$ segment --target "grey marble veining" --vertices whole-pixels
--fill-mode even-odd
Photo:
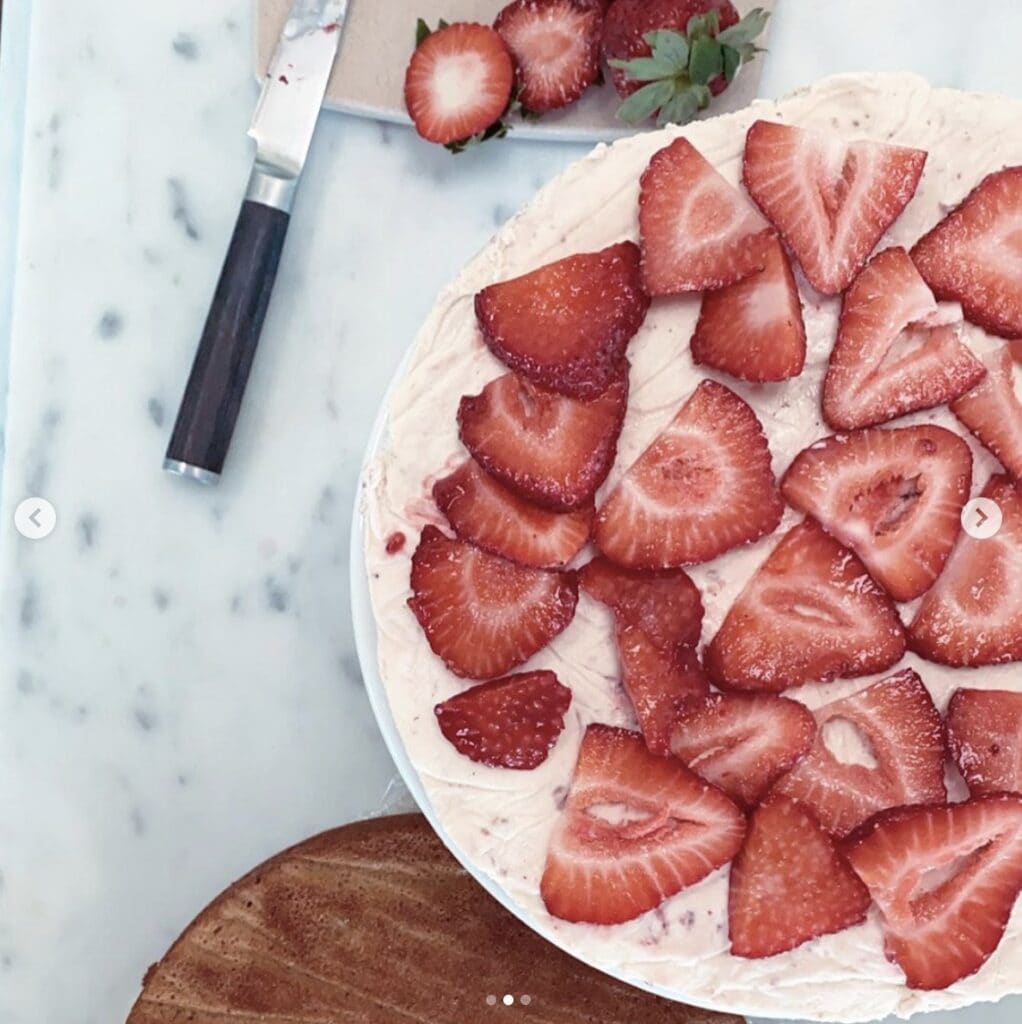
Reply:
[[[401,128],[331,115],[322,121],[298,201],[278,284],[223,484],[208,491],[160,474],[162,454],[247,175],[250,149],[244,134],[255,97],[250,66],[251,16],[246,0],[138,4],[120,0],[35,0],[25,97],[24,148],[0,553],[0,1016],[1,1024],[111,1024],[124,1018],[144,970],[204,903],[258,860],[321,828],[402,805],[402,794],[368,708],[352,643],[347,594],[348,531],[357,471],[368,432],[388,379],[441,286],[510,214],[583,150],[573,145],[507,143],[454,159]],[[889,4],[863,1],[857,29],[847,28],[848,4],[784,0],[773,39],[768,92],[851,66],[911,66],[947,83],[1022,91],[1022,75],[1007,61],[956,44],[957,5],[949,2]],[[46,495],[58,509],[58,530],[42,543],[24,542],[10,525],[13,507],[28,494]],[[894,9],[901,32],[916,18],[914,64],[890,32],[877,41],[868,21]],[[1022,33],[1022,15],[990,0],[1013,27]],[[995,1010],[953,1020],[993,1023]]]

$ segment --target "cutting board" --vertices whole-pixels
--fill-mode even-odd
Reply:
[[[352,0],[340,57],[328,87],[327,106],[344,112],[408,124],[403,98],[404,73],[414,46],[416,18],[421,17],[432,27],[440,20],[491,23],[504,5],[503,0],[417,0],[415,5],[367,0]],[[540,121],[515,123],[514,137],[593,142],[617,138],[635,132],[614,116],[621,101],[611,84],[589,89],[581,101],[562,111],[546,115]],[[276,41],[287,18],[291,0],[256,0],[258,21],[256,71],[260,78],[265,72]],[[740,109],[757,96],[766,54],[761,56],[742,69],[736,81],[710,105],[712,115]],[[772,11],[777,0],[738,0],[736,6],[743,14],[755,6]]]
[[[597,1019],[606,1024],[743,1024],[741,1019],[666,1001],[600,974],[542,940],[493,900],[456,862],[420,815],[401,815],[360,822],[330,831],[288,850],[250,872],[207,907],[149,972],[127,1024],[218,1024],[234,1018],[248,1022],[303,1021],[391,1024],[398,1020],[453,1024],[506,1021],[509,1015],[528,1024],[570,1024]]]

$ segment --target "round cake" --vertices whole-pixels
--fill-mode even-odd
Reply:
[[[636,730],[636,715],[622,687],[612,611],[582,589],[571,622],[525,664],[525,670],[551,670],[572,695],[562,731],[540,764],[516,771],[471,760],[444,737],[433,708],[470,687],[437,656],[409,603],[411,562],[421,532],[429,526],[453,533],[434,501],[433,486],[468,458],[459,433],[459,404],[515,365],[481,337],[476,293],[572,254],[600,252],[623,241],[639,242],[639,183],[653,156],[682,136],[734,187],[740,190],[747,133],[755,121],[792,125],[844,140],[867,140],[926,152],[925,168],[913,195],[872,251],[914,246],[993,172],[1022,163],[1022,102],[932,87],[915,75],[837,75],[782,100],[686,126],[641,134],[595,150],[538,193],[440,295],[390,395],[381,442],[367,463],[361,499],[368,583],[377,630],[378,668],[397,730],[437,818],[462,861],[496,882],[526,922],[568,952],[616,976],[678,999],[736,1013],[850,1022],[954,1008],[1022,991],[1022,909],[1015,906],[998,946],[980,968],[944,987],[911,985],[886,943],[881,911],[876,904],[856,923],[773,956],[735,956],[729,935],[729,865],[721,866],[645,913],[612,925],[563,920],[549,912],[540,890],[547,856],[561,817],[586,729],[594,723]],[[691,347],[703,296],[698,292],[655,296],[626,350],[630,366],[627,408],[613,463],[595,498],[601,509],[624,476],[705,380],[719,382],[751,407],[767,438],[774,477],[780,481],[797,455],[835,431],[835,414],[825,421],[820,404],[841,315],[842,295],[825,295],[807,283],[808,269],[795,260],[806,340],[804,370],[782,381],[751,383],[694,361]],[[772,686],[814,711],[900,671],[914,669],[941,715],[958,688],[1022,692],[1022,673],[1014,662],[967,668],[925,659],[911,650],[885,670],[795,686]],[[703,658],[740,594],[774,548],[805,516],[788,502],[776,529],[684,569],[698,588],[705,611],[697,650]],[[943,403],[885,421],[882,428],[944,427],[965,440],[972,453],[971,497],[978,495],[1003,466]],[[841,720],[826,731],[826,745],[842,763],[871,764],[861,733]],[[981,360],[1004,345],[965,298],[961,340]],[[960,774],[948,768],[948,801],[969,797]],[[918,318],[928,327],[953,320],[943,304]],[[897,605],[902,622],[913,621],[917,597]],[[594,554],[589,547],[570,566],[577,569]],[[950,288],[932,289],[943,300]]]

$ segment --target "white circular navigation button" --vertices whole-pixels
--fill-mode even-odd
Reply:
[[[961,524],[966,533],[974,539],[988,539],[996,535],[1002,524],[1002,513],[998,504],[990,498],[980,497],[967,502],[961,511]]]
[[[57,516],[54,506],[47,499],[36,497],[31,497],[20,502],[15,511],[14,520],[16,528],[21,535],[30,540],[40,540],[50,535],[55,528]]]

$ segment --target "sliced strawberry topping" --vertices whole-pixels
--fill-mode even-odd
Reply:
[[[458,413],[461,440],[484,470],[508,487],[537,504],[558,511],[576,510],[588,505],[613,464],[627,403],[628,383],[627,363],[617,380],[599,397],[586,403],[547,391],[510,373],[490,382],[479,395],[462,397]]]
[[[855,871],[867,886],[881,913],[887,958],[903,969],[910,989],[941,989],[977,971],[997,948],[1022,885],[1022,797],[1001,794],[946,806],[896,809],[879,815],[848,841],[846,853]]]
[[[639,218],[642,253],[642,269],[648,293],[658,295],[723,288],[765,267],[774,235],[766,221],[737,189],[728,183],[686,138],[679,138],[653,156],[640,181]]]
[[[641,325],[649,305],[639,270],[639,249],[633,242],[622,242],[598,252],[572,255],[516,278],[486,287],[475,298],[476,315],[485,341],[497,357],[515,371],[545,388],[578,398],[593,399],[602,394],[621,373],[626,346]]]
[[[880,672],[896,663],[903,656],[906,644],[901,622],[893,603],[871,578],[858,558],[826,533],[815,521],[808,519],[789,530],[741,592],[705,653],[706,669],[712,680],[723,689],[779,691],[808,683]]]
[[[915,193],[927,156],[924,151],[868,141],[844,142],[841,138],[790,125],[757,120],[748,131],[743,163],[743,181],[753,199],[791,248],[810,283],[823,294],[837,294],[846,289],[886,230],[896,220]]]
[[[637,733],[598,724],[587,728],[564,810],[552,836],[541,884],[541,895],[550,914],[569,921],[612,925],[638,917],[728,862],[739,849],[745,830],[744,816],[727,797],[672,759],[653,756]]]
[[[818,936],[835,933],[864,921],[871,901],[869,893],[825,831],[804,807],[781,796],[769,798],[751,814],[745,842],[731,867],[728,910],[732,955],[747,958],[763,958],[791,950]]]
[[[1000,461],[1013,477],[1022,480],[1022,404],[1015,390],[1013,361],[1008,347],[1003,347],[985,357],[986,375],[978,385],[951,404],[951,409],[958,418]]]
[[[948,557],[960,527],[960,512],[970,492],[972,458],[967,444],[953,432],[931,424],[894,429],[870,428],[824,438],[800,453],[783,476],[780,489],[790,504],[820,521],[826,530],[858,555],[874,578],[898,601],[910,601],[930,588]]]
[[[501,675],[528,660],[567,627],[573,617],[577,600],[577,581],[575,574],[550,572],[522,567],[463,541],[449,538],[434,526],[426,526],[412,560],[410,606],[423,629],[432,649],[455,675],[482,680]]]
[[[602,20],[600,7],[591,0],[514,0],[500,11],[494,23],[494,27],[510,51],[516,64],[519,87],[517,98],[523,107],[534,113],[542,113],[574,103],[598,77]]]
[[[933,589],[924,597],[908,630],[909,646],[924,658],[953,666],[980,666],[1022,660],[1022,496],[1006,476],[993,476],[983,491],[983,496],[996,502],[1002,514],[1002,524],[995,536],[984,539],[973,538],[962,532],[944,570]]]
[[[989,331],[1010,338],[1022,337],[1022,167],[1016,165],[988,175],[964,200],[914,246],[911,254],[923,277],[939,298],[960,302],[968,319]]]
[[[458,535],[482,548],[523,565],[545,568],[562,568],[581,551],[589,537],[593,516],[592,506],[570,513],[556,513],[531,504],[490,477],[473,460],[467,460],[452,473],[434,484],[433,498]]]
[[[405,104],[419,134],[429,141],[448,144],[467,139],[486,129],[499,120],[509,103],[514,81],[514,70],[511,56],[497,32],[487,26],[471,23],[454,23],[429,34],[413,53],[406,73],[404,89]]]
[[[740,806],[754,807],[774,782],[793,767],[812,745],[817,729],[813,714],[799,702],[767,694],[713,694],[700,701],[690,701],[683,708],[670,735],[670,751],[697,774],[720,788]]]
[[[777,527],[784,509],[773,477],[767,440],[753,410],[736,394],[717,382],[702,381],[672,421],[635,462],[599,510],[594,535],[597,546],[610,559],[629,568],[660,569],[709,560],[738,545],[757,539]]]
[[[949,748],[973,796],[1002,792],[1022,793],[1022,692],[962,688],[955,691],[950,701],[946,723]]]
[[[803,369],[806,351],[806,337],[798,291],[787,256],[779,242],[775,241],[768,247],[764,269],[728,287],[703,294],[699,318],[691,342],[692,357],[696,363],[706,365],[744,380],[762,382],[783,380],[799,375]]]
[[[796,799],[812,810],[824,827],[839,837],[847,834],[876,812],[890,807],[945,801],[944,777],[945,752],[942,719],[919,675],[907,668],[848,697],[827,704],[814,712],[820,731],[812,750],[776,785],[774,791]],[[850,759],[859,753],[849,738],[847,722],[865,742],[869,756],[858,761]],[[846,723],[844,736],[827,728],[830,723]],[[842,754],[839,759],[826,743],[830,733]],[[876,765],[861,762],[872,759]]]
[[[513,769],[530,770],[544,762],[563,729],[563,717],[571,702],[571,691],[560,683],[554,672],[534,671],[505,677],[476,685],[435,706],[434,712],[443,735],[461,753],[479,763]]]
[[[604,558],[596,557],[580,570],[580,582],[583,590],[592,598],[610,607],[621,624],[638,627],[660,648],[667,649],[679,644],[694,646],[699,642],[703,613],[703,607],[699,590],[683,570],[660,572],[638,572],[624,569]]]
[[[691,17],[711,11],[717,11],[720,31],[738,23],[739,14],[730,0],[615,0],[607,10],[603,31],[602,48],[606,59],[628,60],[651,56],[652,50],[646,36],[649,32],[664,29],[685,33]],[[614,86],[621,96],[627,96],[641,87],[642,83],[628,78],[622,69],[611,67],[610,72]],[[721,74],[708,83],[715,94],[727,86]]]
[[[853,282],[843,298],[838,334],[825,380],[822,406],[827,424],[838,429],[852,429],[884,422],[904,414],[946,403],[971,388],[985,375],[983,364],[960,342],[957,330],[939,306],[904,249],[895,247],[884,250],[872,259]]]
[[[659,756],[670,756],[670,735],[680,712],[688,700],[706,695],[709,691],[709,685],[694,648],[679,644],[662,649],[639,627],[619,624],[615,633],[622,675],[622,685],[632,704],[641,732],[650,751]]]

